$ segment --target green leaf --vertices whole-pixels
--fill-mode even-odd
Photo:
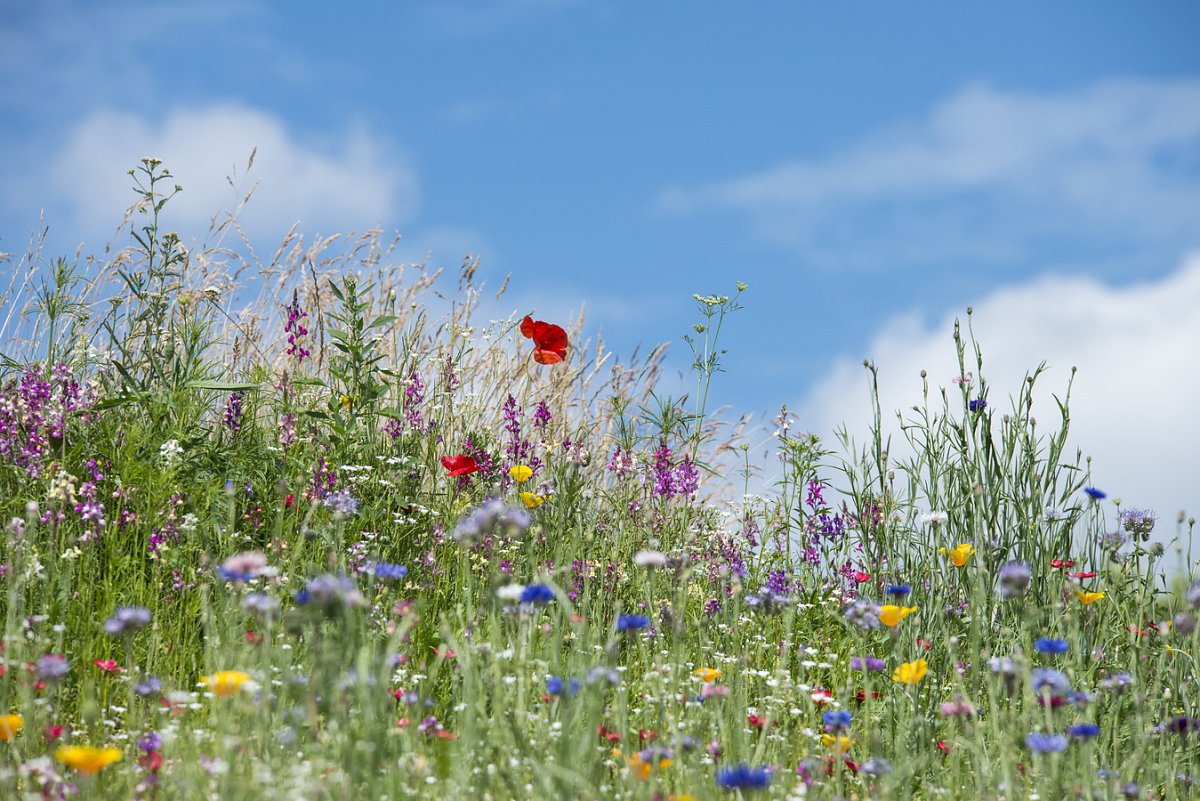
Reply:
[[[199,389],[208,389],[224,391],[250,391],[259,389],[259,385],[255,383],[226,382],[211,380],[194,380],[186,382],[185,386],[190,388]]]

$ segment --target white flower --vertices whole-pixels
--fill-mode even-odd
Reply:
[[[921,515],[920,522],[923,525],[931,525],[935,527],[939,527],[948,521],[948,513],[944,512],[931,512]]]
[[[183,449],[177,440],[172,439],[165,442],[160,446],[159,453],[160,458],[166,467],[170,467],[177,463],[183,452]]]
[[[497,595],[501,600],[514,602],[519,601],[525,588],[524,585],[517,583],[511,583],[501,587],[497,591]]]
[[[661,552],[652,550],[641,550],[636,553],[634,557],[635,564],[639,566],[651,568],[661,568],[665,566],[667,562],[667,555]]]

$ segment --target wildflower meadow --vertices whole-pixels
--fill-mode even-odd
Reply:
[[[724,420],[709,389],[726,358],[719,339],[755,291],[732,280],[722,294],[696,294],[697,323],[684,339],[695,371],[683,393],[666,392],[663,347],[624,361],[583,334],[583,320],[548,319],[522,308],[499,320],[478,319],[485,291],[468,259],[455,277],[396,262],[380,232],[308,239],[293,231],[274,254],[254,253],[234,217],[215,221],[208,246],[188,246],[170,232],[174,179],[160,161],[145,158],[131,173],[139,202],[130,219],[129,247],[88,260],[31,255],[9,283],[0,317],[0,616],[0,799],[656,799],[1196,799],[1200,794],[1200,695],[1196,671],[1200,585],[1190,573],[1193,519],[1161,518],[1093,481],[1076,443],[1068,442],[1070,389],[1045,390],[1035,367],[1011,397],[992,393],[968,315],[900,419],[903,443],[886,438],[877,402],[875,426],[827,442],[802,431],[786,408],[758,427]],[[1033,399],[1054,394],[1056,416],[1035,420]],[[865,363],[863,395],[871,394],[876,365]]]

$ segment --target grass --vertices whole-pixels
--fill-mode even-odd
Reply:
[[[1107,500],[1068,451],[1069,391],[1056,428],[1031,418],[1039,368],[1006,405],[990,397],[974,337],[957,329],[948,389],[930,387],[901,421],[909,457],[894,458],[877,422],[858,448],[844,431],[840,455],[794,427],[784,408],[770,441],[778,462],[757,468],[749,459],[754,432],[725,425],[707,411],[722,325],[734,325],[742,296],[696,296],[699,321],[689,339],[698,384],[689,399],[659,394],[662,347],[640,361],[620,362],[598,342],[581,347],[582,318],[567,326],[566,361],[539,365],[515,315],[478,323],[477,261],[465,262],[449,301],[432,292],[440,276],[394,264],[378,232],[306,243],[293,231],[268,264],[224,242],[243,235],[232,217],[215,223],[207,245],[189,250],[159,226],[169,218],[171,175],[155,160],[138,165],[132,247],[101,262],[23,260],[5,297],[0,405],[0,584],[5,636],[0,684],[0,797],[44,799],[767,798],[1195,798],[1199,758],[1195,619],[1200,593],[1189,575],[1168,576],[1154,517]],[[246,313],[233,314],[233,297],[250,298]],[[1190,519],[1173,536],[1191,543]]]

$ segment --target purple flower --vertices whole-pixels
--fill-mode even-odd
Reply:
[[[872,672],[879,672],[886,670],[886,664],[885,660],[874,657],[867,657],[864,659],[856,656],[851,658],[850,665],[852,670],[864,670]]]
[[[834,710],[822,713],[822,721],[827,732],[838,732],[846,729],[850,727],[852,720],[852,713],[847,710]]]
[[[1088,739],[1093,738],[1099,735],[1101,730],[1097,724],[1091,723],[1082,723],[1068,726],[1067,731],[1071,738],[1080,739]]]
[[[1007,599],[1023,596],[1030,585],[1032,574],[1030,568],[1025,563],[1018,561],[1010,561],[1003,565],[999,570],[998,574],[1002,598]]]
[[[107,634],[114,637],[133,633],[149,624],[151,620],[151,611],[143,607],[129,606],[131,607],[119,607],[109,619],[105,621],[104,627]]]
[[[979,398],[981,399],[973,399],[969,401],[969,410],[974,413],[980,412],[986,408],[987,404],[985,399]]]
[[[35,661],[34,670],[39,680],[47,682],[58,681],[66,677],[70,669],[70,665],[66,657],[58,654],[47,654]]]
[[[1060,655],[1066,653],[1069,649],[1069,645],[1067,641],[1061,639],[1051,638],[1040,638],[1035,641],[1033,646],[1036,651],[1043,654]]]

